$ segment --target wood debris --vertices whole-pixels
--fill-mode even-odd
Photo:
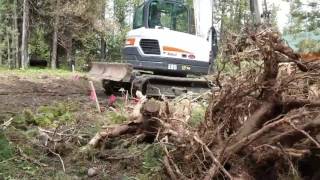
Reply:
[[[311,156],[319,161],[320,145],[319,141],[320,123],[320,104],[319,93],[320,61],[305,62],[283,41],[278,33],[269,29],[256,32],[246,30],[245,34],[234,39],[226,52],[229,56],[232,64],[236,64],[240,69],[243,64],[251,64],[235,76],[218,73],[219,78],[213,77],[220,86],[218,93],[211,93],[211,98],[204,122],[195,129],[188,125],[192,101],[179,101],[181,106],[173,108],[168,101],[147,100],[141,107],[141,118],[119,126],[99,133],[90,141],[89,145],[94,146],[106,139],[129,133],[133,135],[143,134],[154,142],[161,143],[166,153],[163,162],[168,175],[172,179],[278,179],[284,174],[288,175],[292,171],[299,172],[300,177],[320,178],[320,163],[313,163],[309,160]],[[306,171],[303,167],[304,163],[310,165],[316,171]],[[290,63],[290,70],[283,70],[283,63]]]

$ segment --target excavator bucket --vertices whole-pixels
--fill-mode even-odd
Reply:
[[[116,63],[94,62],[93,61],[91,69],[89,73],[89,76],[94,79],[99,80],[107,80],[116,81],[129,82],[132,74],[133,69],[132,65],[128,64]]]

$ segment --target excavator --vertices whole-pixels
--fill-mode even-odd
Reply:
[[[191,8],[187,3],[182,0],[147,0],[136,8],[133,19],[133,29],[128,32],[122,53],[124,62],[118,63],[94,62],[89,73],[91,77],[101,80],[107,94],[111,94],[124,89],[134,95],[136,91],[140,91],[145,95],[151,97],[158,96],[175,97],[185,93],[192,92],[199,93],[204,92],[211,88],[215,85],[206,79],[206,75],[210,74],[214,72],[214,64],[218,49],[217,42],[217,34],[213,24],[213,0],[193,0]]]
[[[128,32],[122,54],[124,62],[120,63],[93,62],[89,75],[97,79],[102,80],[103,86],[107,94],[113,93],[123,89],[127,90],[132,93],[139,91],[148,96],[159,96],[164,95],[168,97],[174,97],[190,91],[195,92],[203,92],[208,90],[213,85],[203,76],[212,73],[214,65],[214,60],[218,51],[217,42],[217,34],[212,23],[212,0],[193,0],[193,9],[182,0],[147,0],[136,8],[133,18],[133,29]]]

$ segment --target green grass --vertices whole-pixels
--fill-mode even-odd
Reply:
[[[139,171],[135,176],[127,176],[126,173],[122,180],[156,180],[167,179],[164,175],[163,169],[163,165],[162,161],[165,154],[162,148],[159,144],[134,144],[128,148],[128,151],[133,154],[135,154],[141,152],[141,156],[140,156],[139,160],[141,163]]]
[[[195,127],[196,127],[202,123],[200,122],[203,122],[205,118],[206,106],[202,105],[198,105],[198,106],[193,107],[191,114],[191,117],[188,123],[190,126]]]
[[[37,167],[29,162],[28,162],[17,156],[16,151],[16,145],[12,143],[8,140],[7,136],[12,136],[13,139],[18,138],[18,136],[24,136],[21,131],[21,135],[18,131],[7,130],[9,131],[5,133],[0,133],[0,179],[30,179],[30,177],[34,176],[38,170],[38,167]],[[25,153],[30,154],[36,154],[33,151],[26,142],[24,142],[26,147],[20,147],[25,150],[24,151]]]
[[[38,167],[31,163],[21,159],[15,158],[17,159],[10,159],[7,161],[0,162],[0,179],[8,180],[21,179],[31,179],[33,177],[41,175],[38,175],[39,171],[39,167]]]
[[[114,112],[112,111],[107,113],[107,117],[109,121],[109,123],[113,125],[115,124],[119,124],[123,123],[127,121],[127,116],[121,112]]]
[[[42,127],[55,127],[62,124],[66,125],[71,123],[71,124],[75,121],[74,112],[77,107],[76,105],[69,103],[56,103],[51,105],[45,106],[41,106],[34,112],[29,109],[25,109],[22,113],[18,115],[14,118],[13,125],[18,128],[26,128],[29,124],[34,125]]]
[[[0,132],[0,161],[6,161],[6,160],[11,158],[14,154],[14,150],[9,142],[3,133]]]
[[[118,111],[116,112],[112,111],[108,111],[106,114],[107,118],[109,123],[113,125],[114,124],[120,124],[125,122],[129,119],[128,118],[129,115],[125,106],[125,102],[122,100],[117,100],[117,103],[116,101],[115,106]]]
[[[142,173],[148,177],[157,176],[161,171],[163,167],[162,165],[163,155],[164,157],[164,152],[161,146],[156,144],[152,144],[152,145],[146,147],[144,150],[142,166]]]
[[[73,73],[70,71],[60,69],[54,70],[47,68],[29,68],[24,70],[20,69],[9,69],[6,67],[0,66],[0,74],[13,75],[19,76],[38,77],[44,75],[49,76],[68,77],[75,75],[79,75],[83,74],[81,72],[77,72]]]

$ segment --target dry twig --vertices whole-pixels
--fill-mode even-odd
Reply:
[[[61,163],[63,171],[66,172],[65,165],[63,160],[60,155],[61,154],[56,153],[49,148],[48,149],[50,152],[58,157]]]

